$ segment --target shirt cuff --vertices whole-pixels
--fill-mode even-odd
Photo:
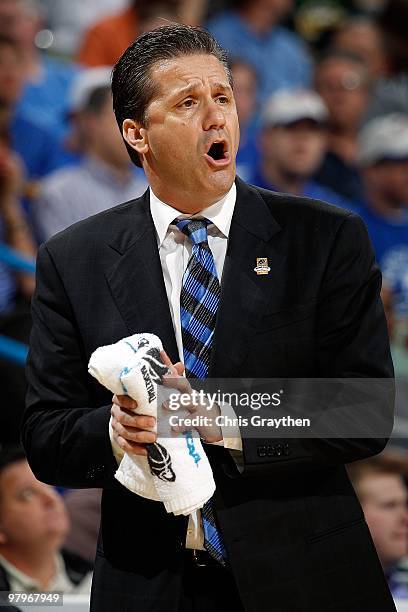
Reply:
[[[115,441],[113,436],[112,421],[112,417],[111,415],[109,422],[109,435],[113,453],[116,460],[118,464],[119,465],[125,453]]]
[[[241,435],[239,426],[235,424],[238,420],[235,412],[230,404],[222,403],[219,406],[223,424],[221,428],[223,439],[213,443],[214,445],[223,446],[229,450],[242,451],[243,448]]]

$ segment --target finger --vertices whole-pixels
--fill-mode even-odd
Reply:
[[[151,416],[135,414],[129,411],[129,412],[123,409],[116,405],[113,405],[111,409],[111,415],[120,423],[124,426],[136,427],[142,429],[151,430],[155,428],[156,423],[156,419]]]
[[[183,363],[181,362],[176,362],[178,363],[174,364],[174,368],[175,368],[179,376],[183,376],[185,369],[185,367]]]
[[[121,437],[118,437],[116,441],[122,450],[127,453],[142,456],[147,456],[147,451],[144,445],[138,444],[131,442],[127,441]]]
[[[115,404],[124,408],[126,408],[130,410],[133,410],[137,408],[137,402],[128,396],[126,395],[114,395],[112,401]]]
[[[188,381],[185,377],[179,375],[175,376],[172,374],[163,376],[163,385],[174,389],[180,391],[180,393],[191,393],[191,387]]]
[[[161,358],[164,364],[168,366],[169,368],[173,365],[169,357],[165,351],[163,349],[160,353]]]
[[[112,423],[112,428],[116,435],[121,437],[128,441],[135,442],[141,444],[152,443],[156,441],[157,437],[155,432],[148,431],[133,427],[126,427],[116,421]]]

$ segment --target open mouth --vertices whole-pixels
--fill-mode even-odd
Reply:
[[[212,159],[216,160],[220,160],[224,158],[224,149],[225,143],[226,142],[223,141],[219,142],[214,142],[211,146],[208,152],[208,154]]]
[[[207,160],[211,165],[218,166],[222,166],[228,164],[230,161],[230,155],[229,155],[227,142],[224,140],[220,140],[212,143],[206,155]]]

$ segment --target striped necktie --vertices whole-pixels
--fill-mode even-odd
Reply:
[[[213,256],[208,243],[207,227],[210,222],[206,219],[181,219],[174,221],[178,228],[188,237],[192,244],[192,253],[184,273],[180,301],[180,312],[185,370],[187,378],[205,378],[208,374],[217,312],[220,296],[220,286]],[[216,525],[211,499],[204,504],[202,511],[202,523],[204,535],[204,547],[220,564],[225,565],[226,553],[221,536]]]

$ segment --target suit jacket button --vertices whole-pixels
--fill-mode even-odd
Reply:
[[[266,447],[264,446],[259,446],[257,449],[257,453],[259,457],[265,457],[266,455]]]

